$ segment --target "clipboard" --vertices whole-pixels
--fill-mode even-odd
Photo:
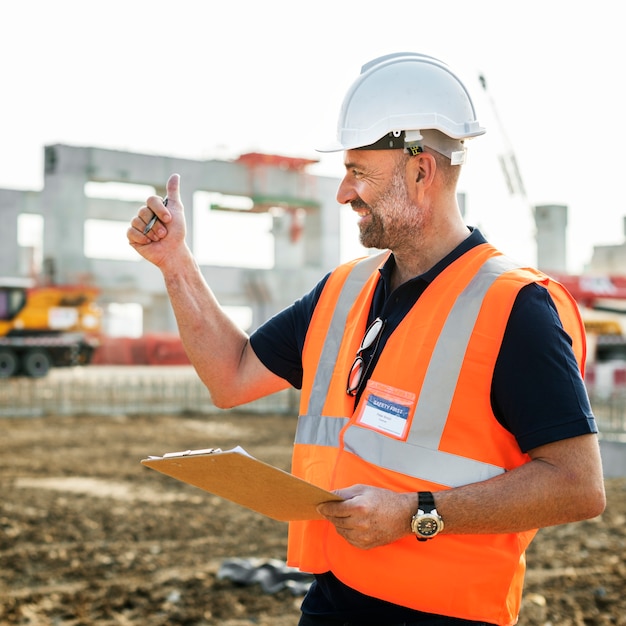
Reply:
[[[150,468],[197,487],[279,521],[324,519],[316,510],[318,504],[329,501],[342,501],[341,497],[253,457],[242,448],[238,446],[230,450],[213,449],[191,450],[167,453],[161,457],[152,456],[142,460],[142,464]]]

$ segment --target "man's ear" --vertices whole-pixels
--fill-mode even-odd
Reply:
[[[426,188],[430,186],[433,182],[437,166],[434,156],[425,152],[419,154],[412,157],[409,162],[410,174],[409,180],[417,184],[420,184]]]

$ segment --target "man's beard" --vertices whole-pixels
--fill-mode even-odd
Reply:
[[[416,208],[410,203],[402,169],[397,168],[392,177],[387,188],[382,192],[380,196],[372,205],[368,205],[359,198],[351,204],[354,209],[364,208],[369,209],[370,213],[365,223],[360,224],[360,242],[366,248],[389,249],[393,250],[409,238],[414,238],[416,234],[415,226],[419,226],[419,218],[416,214]]]

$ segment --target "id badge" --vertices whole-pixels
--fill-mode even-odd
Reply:
[[[373,429],[401,440],[406,439],[416,403],[416,394],[379,383],[370,379],[366,385],[355,422],[364,427]]]

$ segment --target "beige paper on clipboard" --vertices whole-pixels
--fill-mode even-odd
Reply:
[[[143,465],[236,503],[274,519],[284,521],[323,519],[316,511],[317,504],[328,501],[342,501],[341,497],[250,456],[243,448],[237,447],[231,450],[223,451],[217,449],[195,450],[169,453],[161,457],[150,457],[140,461]]]

